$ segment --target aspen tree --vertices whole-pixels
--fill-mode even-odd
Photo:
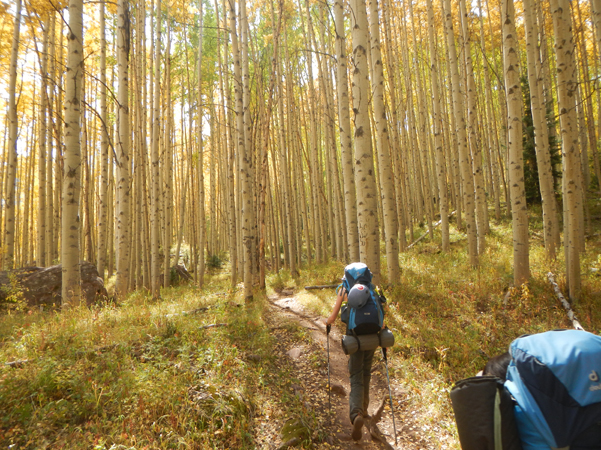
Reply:
[[[475,214],[475,196],[472,171],[471,170],[469,151],[466,133],[466,128],[463,104],[463,96],[460,85],[458,66],[454,37],[450,0],[442,0],[445,19],[445,27],[449,57],[449,66],[452,88],[453,110],[456,122],[457,145],[459,149],[460,167],[462,188],[463,206],[464,207],[468,241],[468,253],[471,266],[478,266],[477,240]]]
[[[68,57],[66,75],[65,98],[65,142],[62,217],[61,255],[62,273],[62,307],[66,308],[80,305],[83,300],[81,294],[80,249],[79,235],[80,221],[79,215],[81,162],[80,145],[80,117],[83,71],[83,0],[69,0],[69,9]]]
[[[203,125],[202,102],[202,87],[203,35],[204,31],[203,26],[203,1],[199,0],[199,42],[197,70],[198,83],[197,102],[197,125],[198,165],[197,169],[198,177],[198,199],[200,220],[199,221],[199,248],[200,256],[199,263],[196,269],[198,272],[198,286],[202,288],[204,285],[205,265],[204,250],[206,237],[205,222],[205,199],[204,176],[204,159],[203,136],[202,131]],[[232,248],[230,245],[230,258],[235,258],[235,252],[232,253]],[[231,270],[235,275],[236,267],[233,263]],[[218,44],[219,60],[221,60],[220,46]],[[216,4],[216,11],[218,14],[218,5]],[[222,77],[220,69],[220,78]]]
[[[7,140],[9,125],[9,118],[7,113],[4,117],[3,141],[0,156],[0,167],[6,167],[8,163],[7,161],[8,157],[8,138]],[[0,200],[5,199],[7,170],[0,170]],[[4,216],[5,208],[0,208],[0,248],[2,248],[4,244],[4,227],[5,223],[4,221],[5,217]],[[2,268],[3,258],[0,258],[0,269]],[[8,99],[6,103],[8,107]]]
[[[494,153],[494,149],[499,147],[497,125],[497,121],[495,117],[495,109],[493,106],[492,85],[491,85],[489,60],[486,56],[485,34],[484,25],[483,14],[479,14],[480,26],[480,42],[483,65],[482,71],[484,75],[485,93],[484,101],[485,107],[485,117],[484,121],[492,126],[490,132],[486,133],[488,145],[488,157],[491,168],[491,173],[492,185],[495,213],[495,217],[497,221],[501,219],[500,195],[499,176],[499,166],[495,162]],[[478,0],[478,10],[483,11],[481,0]]]
[[[543,2],[536,2],[537,19],[539,34],[538,38],[542,73],[544,98],[546,107],[545,109],[547,113],[555,111],[555,97],[553,93],[553,78],[551,74],[551,63],[552,59],[551,54],[548,48],[548,39],[545,18],[548,14],[547,8],[543,8]],[[552,139],[559,141],[555,121],[549,127],[549,133]]]
[[[564,243],[566,267],[566,275],[569,294],[572,301],[578,301],[581,293],[580,252],[581,240],[580,218],[582,215],[582,198],[579,189],[581,177],[575,105],[575,97],[577,86],[575,62],[573,58],[574,52],[574,47],[569,3],[564,0],[551,0],[551,7],[555,40],[555,53],[557,61],[557,82],[559,115],[561,132],[562,151],[564,218]]]
[[[535,136],[537,164],[538,170],[540,191],[542,200],[545,249],[549,258],[555,259],[556,249],[559,244],[559,229],[557,215],[557,209],[549,148],[549,141],[543,94],[543,84],[540,78],[541,74],[540,54],[537,50],[537,39],[538,33],[533,2],[532,0],[524,0],[524,18],[526,34],[526,42],[528,73],[528,81],[530,88],[530,96]]]
[[[334,176],[334,167],[336,163],[336,144],[334,139],[333,122],[334,111],[332,107],[333,99],[333,93],[329,86],[330,71],[328,62],[324,55],[328,55],[332,53],[326,46],[326,23],[323,4],[318,4],[318,15],[320,41],[319,45],[315,38],[314,46],[318,65],[320,90],[321,94],[321,107],[324,119],[322,125],[324,137],[321,158],[323,162],[326,179],[324,190],[327,221],[328,235],[330,239],[329,245],[331,258],[339,258],[341,241],[339,232],[337,204],[335,195]],[[326,250],[328,246],[326,238]]]
[[[309,222],[307,218],[307,203],[305,197],[306,193],[299,174],[303,169],[303,165],[300,156],[300,148],[298,136],[294,136],[292,132],[288,134],[287,146],[291,150],[289,154],[291,173],[290,181],[292,185],[292,190],[291,194],[293,209],[293,217],[294,229],[299,230],[304,229],[306,246],[306,255],[307,265],[311,265],[311,237]],[[294,111],[296,107],[294,92],[294,87],[292,77],[287,77],[286,83],[287,103],[289,111]],[[292,62],[288,48],[287,34],[284,29],[284,49],[285,55],[284,59],[287,63],[287,73],[294,73],[291,68]],[[297,261],[300,264],[302,252],[302,231],[293,235],[296,247]],[[287,114],[287,129],[294,130],[298,133],[297,122],[297,116],[293,114]]]
[[[421,77],[422,72],[418,61],[422,58],[416,58],[414,74],[415,74],[416,90],[419,95],[415,95],[415,100],[411,96],[410,101],[416,103],[417,118],[416,119],[414,107],[410,107],[410,117],[414,125],[414,142],[416,143],[414,155],[414,164],[416,164],[417,182],[416,187],[419,193],[421,199],[418,204],[420,212],[422,203],[424,205],[429,234],[431,239],[433,238],[433,223],[434,213],[429,164],[429,144],[426,134],[426,126],[424,100],[425,94]],[[414,49],[418,50],[418,33],[421,34],[421,27],[416,27],[414,21],[414,12],[412,3],[409,1],[409,12],[412,31],[412,39]],[[422,42],[421,35],[419,41]]]
[[[495,88],[497,95],[498,106],[500,107],[499,117],[496,116],[496,109],[493,109],[493,116],[495,119],[493,123],[495,134],[498,144],[495,145],[496,149],[496,157],[498,161],[497,167],[500,175],[506,201],[506,212],[508,216],[511,214],[511,204],[506,173],[505,172],[507,165],[501,153],[501,148],[506,148],[506,144],[507,137],[505,133],[497,131],[497,122],[500,122],[500,126],[501,130],[507,130],[508,126],[506,122],[507,118],[506,109],[506,101],[504,92],[505,90],[502,84],[502,77],[496,75],[497,84]],[[490,69],[495,73],[500,75],[501,71],[498,66],[498,58],[493,58],[494,68]],[[493,21],[489,19],[489,34],[491,37],[491,43],[494,42],[493,35]],[[488,17],[492,17],[490,6],[490,2],[486,3]],[[501,8],[499,7],[500,15]]]
[[[244,235],[243,240],[245,256],[244,262],[245,284],[245,298],[249,301],[252,297],[252,285],[258,263],[256,259],[255,243],[257,226],[255,212],[254,195],[254,176],[253,153],[251,130],[250,103],[250,85],[248,23],[246,7],[246,0],[239,0],[240,27],[241,31],[240,52],[242,67],[243,133],[243,166],[241,171],[242,175],[243,195],[243,222],[242,231]]]
[[[163,284],[166,288],[170,286],[171,267],[171,253],[173,217],[173,138],[172,134],[173,122],[173,109],[171,99],[171,48],[172,20],[169,10],[167,13],[167,44],[165,55],[165,70],[164,74],[165,94],[165,117],[163,145],[163,165],[162,169],[163,183],[163,214],[164,226],[163,245],[164,261]]]
[[[395,182],[392,171],[387,117],[384,102],[384,81],[383,66],[380,47],[379,18],[377,0],[370,0],[370,24],[371,62],[373,70],[373,78],[372,83],[374,116],[377,132],[377,148],[378,166],[380,178],[380,193],[386,240],[386,246],[388,277],[389,282],[394,286],[400,282],[400,272],[398,256],[399,251],[398,238],[398,225],[396,209]]]
[[[400,146],[400,138],[397,124],[399,124],[398,111],[398,95],[400,88],[396,70],[387,70],[388,80],[388,86],[390,101],[390,112],[394,126],[390,127],[391,135],[391,152],[394,169],[394,176],[398,180],[395,184],[396,211],[398,219],[399,243],[399,247],[400,251],[405,251],[407,244],[405,234],[406,225],[405,220],[404,184],[403,165],[400,156],[401,151]],[[383,27],[385,34],[385,47],[388,67],[398,67],[396,49],[392,40],[390,13],[390,6],[388,0],[383,0],[382,5],[382,17]]]
[[[436,50],[435,25],[434,10],[431,0],[427,0],[430,60],[431,81],[433,100],[433,128],[435,143],[436,169],[439,197],[439,210],[441,217],[442,251],[447,252],[450,248],[447,190],[444,150],[442,140],[442,121],[440,101],[441,101],[438,83],[438,64]]]
[[[342,175],[344,191],[344,202],[347,248],[349,261],[359,261],[359,237],[357,229],[357,196],[353,171],[353,153],[351,135],[351,127],[348,90],[348,65],[346,53],[346,32],[344,28],[344,12],[342,0],[334,0],[334,22],[336,34],[336,84],[338,103],[338,129],[340,137],[340,153],[342,165]]]
[[[81,123],[81,144],[82,166],[82,196],[80,208],[83,224],[80,228],[81,234],[80,242],[82,259],[89,261],[94,261],[93,250],[91,226],[91,203],[90,163],[91,156],[88,153],[88,143],[89,139],[87,118],[85,105],[86,103],[86,84],[85,77],[82,80],[82,94]]]
[[[43,23],[43,46],[40,63],[41,79],[40,106],[39,111],[38,146],[39,150],[38,159],[38,195],[36,247],[37,251],[35,260],[38,266],[44,267],[47,265],[46,250],[46,192],[47,184],[46,180],[47,172],[46,166],[48,158],[47,145],[47,139],[48,129],[47,125],[48,97],[48,58],[49,44],[50,22],[50,13],[45,13]]]
[[[52,261],[60,261],[60,251],[59,244],[62,233],[62,203],[63,201],[62,188],[64,181],[63,167],[60,163],[64,156],[66,142],[64,128],[65,130],[64,121],[59,119],[59,112],[65,108],[64,94],[64,90],[66,83],[63,76],[63,70],[56,69],[57,75],[56,79],[57,91],[55,112],[56,117],[55,124],[56,129],[55,134],[55,139],[57,143],[54,170],[54,185],[55,185],[53,202],[54,206],[53,213],[53,238],[49,240],[51,247],[50,257]],[[66,46],[62,45],[58,45],[58,53],[57,64],[64,64],[65,58],[64,51]],[[60,22],[59,44],[64,41],[64,31],[65,29],[62,19]]]
[[[244,295],[246,300],[251,300],[253,296],[252,252],[253,239],[252,232],[252,184],[251,173],[252,167],[249,160],[250,149],[245,147],[245,133],[242,70],[241,56],[238,39],[235,8],[234,0],[228,0],[229,4],[230,18],[230,33],[234,65],[234,83],[236,102],[237,153],[243,156],[240,160],[242,164],[239,169],[242,195],[242,214],[241,225],[243,244],[243,253]],[[246,0],[241,0],[242,3]]]
[[[117,158],[117,230],[116,234],[117,246],[117,274],[115,284],[116,295],[123,299],[129,290],[129,283],[130,243],[129,238],[131,222],[130,205],[130,120],[129,97],[129,64],[130,42],[131,38],[130,29],[129,0],[119,0],[117,7],[117,58],[119,87],[118,92],[118,121],[119,125],[118,138],[116,149]]]
[[[221,114],[225,129],[224,138],[224,146],[227,160],[226,169],[227,186],[228,222],[229,250],[231,273],[230,281],[233,288],[237,283],[238,269],[237,246],[238,248],[236,227],[237,219],[236,198],[234,184],[235,156],[235,142],[232,136],[232,127],[227,125],[231,116],[228,112],[232,110],[231,105],[231,98],[229,81],[230,77],[223,77],[224,72],[223,68],[227,66],[227,51],[225,53],[225,64],[222,60],[221,46],[217,46],[219,70],[219,77],[221,97]],[[219,8],[217,0],[215,0],[215,9],[217,16],[217,22],[223,24],[217,31],[218,40],[220,41],[221,29],[228,29],[225,25],[227,22],[227,14],[224,1],[224,13],[223,20],[219,22]],[[228,40],[224,40],[224,45],[227,50],[227,41]]]
[[[9,132],[8,146],[6,194],[5,212],[4,245],[3,266],[5,270],[10,270],[14,268],[15,237],[16,183],[17,161],[17,139],[18,123],[16,99],[17,64],[20,35],[21,9],[22,5],[21,0],[16,0],[15,17],[11,49],[11,56],[9,72],[8,108]]]
[[[54,133],[55,129],[53,116],[55,95],[54,94],[54,87],[56,75],[56,60],[55,56],[56,52],[55,34],[56,22],[56,14],[52,11],[49,15],[49,53],[48,84],[47,88],[48,96],[47,100],[48,110],[47,116],[49,121],[49,126],[47,126],[47,149],[46,178],[45,225],[46,230],[45,243],[45,262],[47,266],[53,263],[52,256],[52,241],[54,234],[54,210],[55,206],[54,201],[54,191],[59,189],[54,189],[53,182],[54,178],[53,176],[55,164],[53,164],[53,151]],[[58,154],[58,143],[56,151]]]
[[[581,7],[578,2],[575,6],[577,13],[579,34],[578,32],[577,37],[578,49],[581,56],[576,58],[580,62],[579,67],[581,73],[579,87],[580,97],[584,100],[579,108],[582,116],[582,125],[583,143],[581,155],[582,157],[582,166],[584,181],[582,188],[583,195],[589,187],[591,182],[588,151],[584,150],[589,148],[587,144],[590,144],[590,152],[593,156],[593,162],[596,158],[594,156],[597,152],[597,141],[594,123],[590,73],[589,68],[588,54],[586,48],[586,43],[587,39],[582,14]],[[583,205],[585,212],[588,218],[588,206],[587,202],[583,201]]]
[[[99,202],[98,206],[99,210],[98,236],[97,261],[97,267],[100,278],[104,279],[106,266],[107,248],[108,207],[107,203],[109,146],[107,100],[106,71],[106,37],[105,14],[105,3],[100,1],[99,10],[100,52],[100,65],[99,69],[100,85],[100,105],[101,127],[100,160],[100,173]]]
[[[132,263],[135,273],[136,288],[150,288],[149,277],[149,260],[150,246],[147,237],[147,224],[148,214],[146,188],[147,154],[148,153],[147,140],[146,113],[147,109],[146,76],[145,57],[146,59],[145,37],[146,15],[145,0],[140,0],[136,9],[136,46],[134,70],[135,90],[136,128],[137,132],[133,136],[137,143],[135,155],[135,179],[136,187],[135,191],[136,225],[134,236],[136,249],[133,254]]]
[[[601,50],[601,0],[591,0],[592,15],[595,33],[595,42],[596,44],[594,53],[595,69],[596,73],[599,66],[599,53]],[[593,160],[595,173],[597,180],[598,186],[597,186],[599,194],[601,195],[601,164],[599,160],[599,152],[596,146],[593,146]],[[597,110],[601,112],[601,90],[596,88],[597,100]],[[601,118],[597,123],[598,129],[598,133],[601,137]]]
[[[315,259],[318,264],[324,262],[326,251],[322,244],[325,231],[323,226],[322,211],[323,211],[320,193],[322,182],[320,174],[318,148],[318,127],[315,109],[317,105],[314,83],[313,64],[313,30],[311,18],[309,0],[305,1],[306,18],[307,22],[306,27],[305,39],[307,51],[306,54],[308,77],[307,81],[309,92],[307,107],[309,116],[309,131],[310,141],[308,141],[309,163],[310,189],[312,201],[310,204],[310,211],[315,249]],[[301,20],[305,28],[305,22],[301,13]]]
[[[357,187],[357,207],[360,250],[360,258],[370,269],[373,275],[375,284],[380,284],[380,271],[379,230],[377,214],[377,191],[373,159],[373,151],[371,137],[371,126],[368,114],[368,102],[370,94],[369,81],[369,70],[367,54],[368,44],[368,27],[365,0],[351,0],[351,21],[354,64],[352,87],[355,130],[355,183]]]
[[[28,156],[23,162],[19,170],[18,177],[24,184],[22,198],[19,203],[23,204],[23,209],[22,218],[17,217],[16,223],[22,226],[20,233],[21,239],[20,246],[17,241],[17,251],[18,257],[15,257],[15,266],[20,267],[28,266],[29,258],[29,232],[30,234],[29,225],[30,221],[29,214],[31,202],[30,193],[33,190],[30,188],[33,179],[31,172],[33,168],[34,158]],[[29,154],[34,155],[35,142],[32,136],[36,134],[36,128],[35,124],[30,124],[26,141],[30,147]],[[36,115],[35,103],[32,107],[32,116]],[[34,99],[36,93],[34,84]]]
[[[282,71],[283,66],[279,52],[274,57],[277,63],[274,68],[276,72],[277,88],[279,92],[278,99],[278,104],[279,134],[279,170],[281,183],[283,184],[283,201],[280,205],[280,213],[283,217],[285,225],[286,234],[288,235],[288,239],[283,241],[284,249],[287,250],[288,258],[285,263],[289,268],[291,275],[294,277],[298,276],[297,261],[298,256],[296,246],[296,241],[294,237],[296,233],[293,211],[294,206],[293,199],[290,168],[291,166],[290,162],[292,150],[286,141],[287,132],[284,117],[284,98],[286,94],[284,91]],[[279,240],[278,238],[274,249],[277,253],[276,264],[275,270],[279,269],[280,258],[279,255]],[[283,11],[280,10],[278,21],[278,38],[280,32],[279,28],[281,24]],[[273,1],[272,4],[272,22],[275,21],[273,10]],[[274,173],[276,169],[274,166]]]
[[[160,237],[159,233],[160,229],[160,158],[159,154],[160,134],[161,100],[160,92],[161,28],[161,0],[157,0],[155,11],[155,21],[156,33],[154,66],[154,92],[152,126],[151,155],[151,182],[152,184],[151,195],[151,289],[154,300],[160,297],[160,258],[159,251]]]
[[[211,138],[211,142],[209,148],[209,192],[210,196],[209,209],[209,225],[207,235],[207,245],[208,257],[211,258],[216,253],[216,249],[218,237],[217,232],[217,191],[216,168],[215,142],[216,138],[214,114],[212,114],[210,122]],[[214,112],[212,108],[210,112]]]
[[[470,34],[468,20],[468,13],[466,5],[466,0],[460,0],[460,11],[462,28],[463,44],[463,50],[467,83],[466,84],[467,96],[468,102],[467,107],[468,117],[467,117],[469,137],[468,143],[471,151],[473,176],[474,180],[476,208],[476,219],[478,246],[478,254],[483,254],[485,249],[486,241],[486,235],[489,231],[488,216],[484,179],[482,165],[482,146],[477,127],[477,121],[478,115],[476,89],[471,53]]]
[[[513,0],[504,0],[502,5],[504,74],[507,101],[508,119],[509,170],[512,214],[514,268],[514,283],[517,287],[528,281],[529,275],[529,256],[527,208],[524,187],[524,181],[522,138],[522,94],[520,81],[519,62],[515,23],[515,13]]]

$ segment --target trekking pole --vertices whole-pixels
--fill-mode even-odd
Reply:
[[[394,414],[392,398],[390,383],[390,379],[389,378],[387,361],[386,348],[382,347],[382,352],[385,363],[386,369],[386,373],[388,384],[389,395],[391,412],[392,417],[395,441],[395,447],[397,444],[397,434],[395,421]]]
[[[331,421],[331,396],[330,375],[330,365],[329,344],[329,336],[331,329],[331,324],[327,324],[326,328],[327,334],[327,348],[328,370],[328,400],[329,410],[328,423],[332,422]]]

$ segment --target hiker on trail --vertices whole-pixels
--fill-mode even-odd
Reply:
[[[364,263],[354,263],[346,266],[343,282],[337,290],[337,297],[332,311],[326,322],[328,332],[342,308],[341,320],[347,325],[346,334],[356,336],[377,334],[384,327],[383,320],[382,298],[375,291],[375,287],[371,282],[372,274]],[[349,355],[348,366],[351,389],[349,399],[349,414],[351,423],[353,427],[352,438],[357,441],[362,438],[362,428],[368,415],[370,381],[372,364],[375,348],[368,350],[360,349]],[[347,303],[343,307],[343,301]]]

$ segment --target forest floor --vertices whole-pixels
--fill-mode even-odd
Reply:
[[[408,407],[406,401],[408,394],[401,381],[393,378],[390,387],[392,393],[395,419],[394,425],[390,411],[385,362],[378,352],[375,357],[372,372],[369,415],[373,418],[369,427],[364,426],[362,440],[354,441],[350,437],[351,428],[348,414],[349,410],[348,399],[350,389],[347,365],[348,357],[344,354],[340,343],[341,334],[335,326],[330,334],[329,351],[329,372],[331,391],[328,399],[328,344],[324,318],[316,315],[305,309],[291,291],[284,291],[269,297],[270,309],[265,319],[277,339],[278,344],[274,350],[280,360],[287,360],[298,374],[302,385],[294,386],[295,393],[315,412],[327,435],[322,443],[318,448],[374,450],[379,449],[404,449],[408,450],[436,448],[427,435],[420,434],[420,424],[412,417],[418,412]],[[293,321],[307,330],[309,340],[300,340],[278,324]],[[265,448],[270,448],[281,440],[279,432],[264,440]],[[445,430],[439,429],[437,433],[448,434]],[[452,435],[446,437],[452,442]],[[374,423],[377,416],[382,417]],[[395,424],[397,434],[395,443]]]

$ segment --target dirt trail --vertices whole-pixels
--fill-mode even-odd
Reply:
[[[327,383],[327,362],[319,373],[318,380],[307,380],[306,386],[299,387],[311,401],[311,405],[320,422],[323,423],[329,437],[322,448],[378,450],[387,449],[410,450],[432,448],[425,437],[420,436],[414,431],[419,428],[408,419],[412,413],[403,410],[403,400],[408,395],[393,378],[390,387],[394,401],[397,441],[395,446],[394,428],[388,400],[388,387],[386,379],[386,368],[380,352],[376,352],[372,369],[372,377],[370,389],[370,404],[368,412],[371,417],[384,402],[385,406],[381,419],[376,426],[371,426],[372,434],[364,426],[362,439],[356,443],[350,436],[351,429],[348,413],[348,398],[350,389],[347,366],[347,357],[343,352],[340,342],[341,336],[334,326],[329,338],[330,384],[333,389],[331,396],[331,414],[328,400]],[[308,371],[307,364],[317,356],[327,361],[327,338],[324,318],[307,312],[294,296],[274,295],[269,298],[272,316],[267,319],[276,324],[291,321],[296,322],[307,330],[311,337],[313,345],[288,343],[292,347],[285,352],[299,371]]]

